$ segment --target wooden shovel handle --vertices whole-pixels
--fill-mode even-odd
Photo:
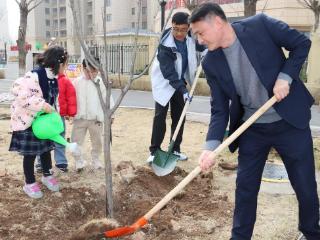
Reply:
[[[271,99],[270,99],[260,108],[245,122],[217,148],[209,155],[209,157],[214,158],[223,150],[227,147],[242,133],[251,125],[265,112],[272,106],[276,103],[276,99],[274,95]],[[198,165],[194,170],[187,175],[182,181],[163,198],[148,212],[143,216],[147,220],[151,219],[152,216],[162,208],[173,198],[188,184],[201,172],[201,169]]]
[[[186,101],[178,123],[174,132],[172,139],[172,141],[175,141],[179,132],[181,126],[185,116],[188,108],[190,104],[190,102],[188,101]],[[197,69],[197,70],[194,81],[193,82],[189,95],[192,96],[193,96],[194,91],[202,69],[202,67],[201,63],[200,63]]]

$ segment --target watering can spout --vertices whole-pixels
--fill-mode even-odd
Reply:
[[[62,145],[67,146],[68,142],[60,135],[56,135],[50,138],[49,139],[57,143]]]
[[[35,136],[40,139],[47,139],[53,141],[66,147],[69,151],[74,153],[78,153],[80,150],[77,144],[75,143],[69,143],[60,135],[64,130],[64,125],[61,119],[61,117],[57,112],[47,113],[42,112],[38,112],[32,124],[32,129]]]

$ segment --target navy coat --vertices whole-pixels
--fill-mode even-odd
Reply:
[[[269,97],[273,97],[273,88],[279,73],[282,72],[288,74],[293,80],[290,87],[290,92],[288,96],[280,102],[275,104],[274,107],[277,112],[283,119],[296,128],[303,129],[309,126],[311,115],[310,108],[314,100],[299,77],[300,70],[308,54],[311,45],[311,41],[301,33],[296,30],[290,28],[286,23],[269,17],[263,14],[259,14],[254,16],[232,24],[234,30],[252,65],[265,88],[267,89]],[[217,140],[222,141],[230,117],[229,131],[229,135],[233,133],[240,125],[243,114],[243,108],[241,104],[234,85],[232,75],[225,56],[221,48],[208,52],[203,61],[202,65],[209,85],[211,90],[211,118],[209,128],[207,135],[207,141],[212,140]],[[230,151],[234,152],[238,146],[238,142],[236,141],[230,145]],[[289,51],[289,56],[286,58],[283,52],[282,47]]]

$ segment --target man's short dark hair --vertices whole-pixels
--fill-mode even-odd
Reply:
[[[172,18],[172,23],[177,24],[175,25],[189,24],[188,20],[189,16],[189,14],[184,12],[178,12],[174,14]]]
[[[92,65],[89,60],[83,59],[82,64],[82,65],[85,69],[87,66],[87,62],[88,64],[88,66],[92,69],[98,69]],[[95,61],[99,64],[100,64],[100,59],[98,57],[94,57]]]
[[[221,7],[218,4],[214,3],[206,3],[199,5],[192,13],[189,19],[189,23],[193,23],[204,20],[207,16],[219,16],[222,20],[227,21],[226,15],[225,14]]]

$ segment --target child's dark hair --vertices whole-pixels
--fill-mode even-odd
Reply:
[[[226,15],[225,14],[223,10],[218,4],[210,2],[199,5],[194,11],[193,11],[189,19],[189,23],[193,23],[204,20],[207,16],[219,16],[222,20],[227,21]]]
[[[83,59],[82,64],[83,68],[86,68],[87,66],[87,62],[89,67],[89,68],[93,69],[97,69],[97,68],[93,66],[90,62],[91,61],[89,61],[85,59]],[[100,59],[98,57],[94,57],[94,59],[99,65],[100,63]]]
[[[59,73],[60,63],[65,64],[68,58],[68,54],[66,50],[63,47],[59,46],[53,46],[51,47],[50,47],[42,54],[38,56],[37,63],[40,66],[47,68],[50,68],[55,75],[56,75]]]
[[[185,24],[189,24],[188,19],[189,18],[189,14],[184,12],[178,12],[174,14],[172,18],[172,23],[179,25]]]

